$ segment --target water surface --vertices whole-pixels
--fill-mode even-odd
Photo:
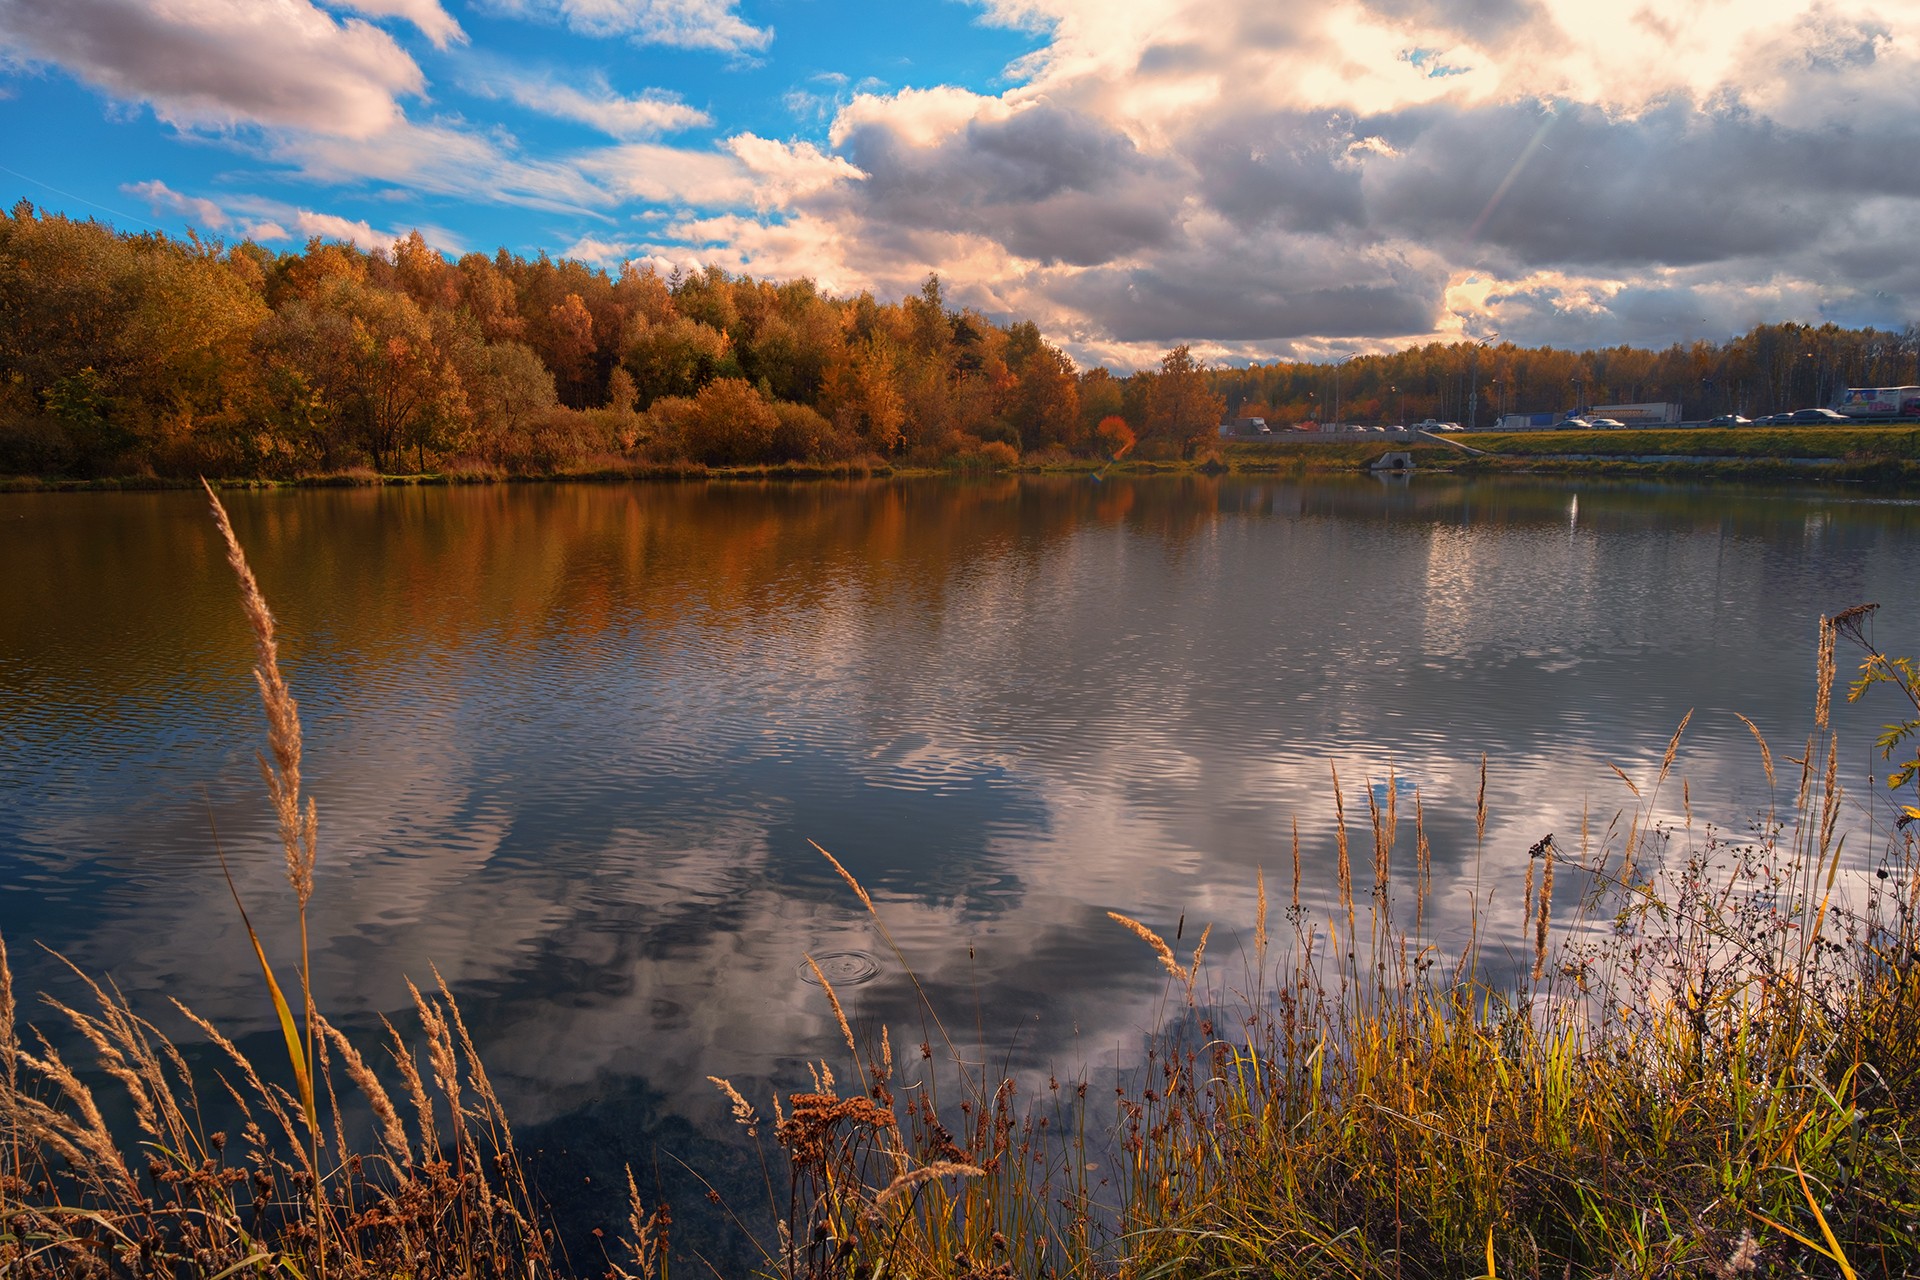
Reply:
[[[986,1050],[1009,1068],[1079,1072],[1133,1054],[1165,983],[1149,952],[1104,915],[1123,910],[1171,934],[1216,925],[1212,955],[1231,957],[1250,928],[1256,867],[1283,898],[1297,820],[1309,903],[1331,895],[1335,769],[1356,823],[1393,776],[1406,811],[1417,787],[1435,857],[1431,934],[1444,946],[1464,937],[1477,884],[1497,928],[1515,938],[1526,849],[1548,831],[1573,844],[1584,816],[1596,840],[1632,797],[1609,765],[1646,784],[1681,717],[1694,713],[1678,760],[1696,816],[1739,829],[1768,799],[1744,712],[1789,756],[1809,728],[1816,617],[1872,599],[1883,645],[1915,650],[1920,507],[1841,494],[1417,478],[1398,484],[1183,478],[385,489],[231,494],[228,506],[283,630],[285,667],[302,707],[322,837],[314,920],[319,1003],[361,1029],[407,1007],[404,979],[443,974],[460,997],[511,1112],[544,1151],[573,1221],[618,1225],[617,1168],[739,1161],[711,1074],[758,1095],[836,1049],[837,1032],[803,959],[825,955],[855,1018],[921,1038],[913,985],[813,840],[861,879],[950,1027],[985,1027]],[[263,740],[246,629],[202,498],[165,494],[0,495],[0,926],[25,990],[73,991],[40,942],[148,1002],[172,993],[242,1034],[270,1030],[251,959],[210,852],[217,837],[264,934],[284,939],[292,916],[252,755]],[[1881,707],[1842,709],[1862,797]],[[1472,830],[1483,755],[1491,822],[1483,845]],[[1848,822],[1881,823],[1862,798]]]

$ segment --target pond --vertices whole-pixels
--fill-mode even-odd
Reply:
[[[281,627],[321,821],[313,948],[319,1006],[357,1032],[409,1008],[405,980],[449,982],[570,1233],[623,1224],[622,1163],[685,1199],[691,1168],[729,1188],[751,1167],[709,1075],[761,1099],[845,1050],[806,957],[820,961],[858,1024],[922,1040],[921,993],[995,1070],[1083,1076],[1131,1059],[1166,987],[1152,953],[1105,914],[1124,911],[1189,947],[1208,923],[1218,973],[1241,973],[1260,869],[1276,901],[1288,895],[1297,823],[1304,900],[1319,910],[1333,898],[1335,784],[1356,829],[1391,785],[1405,837],[1417,793],[1434,859],[1425,930],[1442,950],[1464,946],[1477,899],[1493,947],[1524,951],[1519,881],[1536,840],[1600,843],[1623,810],[1742,828],[1769,800],[1748,716],[1785,758],[1810,728],[1817,616],[1876,600],[1879,643],[1897,653],[1920,648],[1920,505],[1837,492],[1414,478],[1392,481],[1176,477],[400,488],[232,493],[225,500]],[[0,927],[24,992],[76,990],[52,952],[113,979],[156,1019],[174,994],[242,1038],[269,1036],[272,1017],[213,851],[218,840],[261,934],[285,944],[294,917],[253,755],[263,742],[247,633],[203,497],[153,493],[0,495]],[[1861,848],[1887,823],[1871,744],[1885,706],[1840,707]],[[1672,784],[1638,802],[1613,767],[1648,789],[1677,725],[1691,711]],[[871,894],[897,954],[813,842],[832,852]],[[694,1203],[686,1229],[720,1238],[718,1215]],[[1489,826],[1474,836],[1483,756]]]

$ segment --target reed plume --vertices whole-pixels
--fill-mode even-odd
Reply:
[[[732,1116],[736,1123],[744,1127],[747,1136],[751,1137],[756,1136],[759,1118],[754,1107],[728,1080],[714,1076],[707,1076],[708,1081],[714,1085],[730,1100]]]
[[[301,800],[302,732],[295,700],[279,667],[276,625],[224,507],[211,485],[202,479],[214,519],[225,545],[227,561],[238,579],[242,609],[253,635],[257,663],[253,670],[268,723],[268,740],[273,763],[264,755],[258,757],[260,769],[277,816],[289,881],[303,910],[311,898],[317,850],[317,809],[309,796],[303,811]]]
[[[839,1027],[850,1051],[857,1053],[857,1045],[849,1023],[837,994],[832,985],[817,963],[810,955],[805,960],[816,979],[825,991]]]
[[[1137,920],[1117,912],[1107,911],[1108,916],[1126,928],[1148,944],[1169,974],[1184,983],[1190,980],[1190,972],[1181,966],[1171,948],[1162,937],[1150,928]]]
[[[882,1210],[894,1200],[927,1182],[946,1177],[980,1178],[986,1176],[986,1170],[976,1165],[952,1161],[940,1161],[929,1163],[899,1174],[874,1197],[873,1208],[875,1212]]]
[[[1268,903],[1263,868],[1256,868],[1256,897],[1255,942],[1257,962],[1263,967],[1268,946]]]
[[[1823,615],[1818,622],[1816,661],[1816,695],[1815,726],[1817,731],[1824,731],[1829,727],[1831,691],[1836,672],[1835,642],[1836,630],[1833,619]]]

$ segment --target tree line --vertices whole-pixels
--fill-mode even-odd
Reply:
[[[1502,414],[1560,412],[1607,404],[1676,403],[1690,420],[1735,413],[1749,416],[1832,403],[1845,388],[1920,385],[1920,330],[1910,324],[1900,331],[1790,323],[1764,324],[1724,342],[1701,340],[1654,350],[1623,345],[1580,351],[1489,342],[1430,343],[1392,354],[1358,355],[1337,363],[1283,363],[1214,372],[1212,384],[1235,416],[1260,416],[1280,425],[1307,422],[1402,423],[1431,419],[1489,426]]]
[[[610,274],[571,260],[471,254],[450,262],[415,233],[376,251],[313,239],[298,253],[155,233],[127,234],[19,202],[0,221],[0,471],[49,475],[154,474],[282,477],[368,467],[380,472],[473,468],[527,475],[634,462],[741,464],[981,460],[1009,464],[1031,456],[1113,456],[1147,431],[1160,451],[1183,452],[1210,435],[1221,409],[1201,367],[1183,350],[1170,354],[1158,393],[1145,380],[1082,372],[1031,323],[995,324],[974,310],[949,308],[937,276],[899,303],[827,296],[807,279],[774,284],[710,269],[682,275],[629,264]]]
[[[1739,407],[1753,395],[1818,402],[1821,386],[1914,380],[1915,335],[1769,325],[1724,345],[1572,352],[1453,342],[1345,362],[1209,369],[1183,345],[1131,376],[1078,367],[1030,322],[1001,323],[947,302],[937,276],[900,302],[826,295],[807,279],[776,283],[709,269],[665,275],[632,262],[611,273],[571,260],[472,253],[450,262],[415,233],[374,250],[314,239],[297,252],[159,233],[131,233],[37,209],[24,199],[0,218],[0,473],[88,476],[136,474],[278,478],[355,469],[543,474],[644,463],[1001,465],[1078,457],[1190,458],[1207,449],[1224,414],[1261,415],[1283,425],[1338,415],[1354,422],[1457,417],[1540,400],[1671,399]]]

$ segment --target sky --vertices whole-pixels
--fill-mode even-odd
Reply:
[[[843,0],[0,0],[0,197],[115,225],[299,248],[313,235],[378,247],[415,228],[444,253],[546,253],[616,270],[625,261],[817,281],[828,292],[897,298],[937,271],[951,304],[1035,323],[1084,366],[1144,367],[1181,342],[1214,363],[1336,357],[1465,337],[1579,348],[1723,340],[1762,322],[1903,326],[1920,314],[1920,0]]]

